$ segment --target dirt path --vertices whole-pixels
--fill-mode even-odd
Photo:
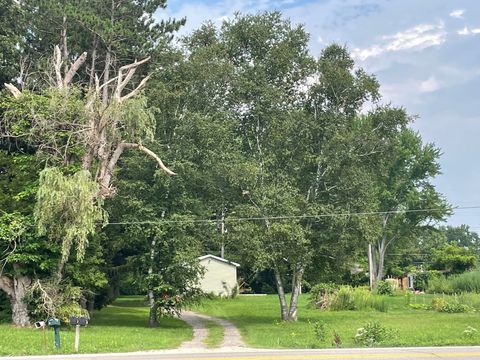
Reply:
[[[205,315],[196,313],[189,311],[184,311],[180,318],[192,326],[194,333],[192,340],[182,343],[179,349],[206,349],[204,341],[208,336],[208,330],[205,326],[204,320],[208,320],[213,321],[224,327],[224,338],[220,348],[229,348],[246,347],[237,328],[230,322],[226,320],[212,317]]]

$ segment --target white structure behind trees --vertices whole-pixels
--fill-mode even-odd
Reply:
[[[234,262],[229,261],[223,258],[208,254],[203,256],[199,257],[200,264],[204,267],[205,272],[200,282],[200,288],[206,293],[212,293],[221,296],[230,296],[236,293],[238,288],[237,279],[237,269],[240,265]]]

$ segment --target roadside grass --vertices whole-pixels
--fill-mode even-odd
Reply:
[[[85,328],[81,327],[79,353],[125,352],[172,348],[176,348],[184,341],[191,339],[193,335],[192,328],[182,321],[175,318],[165,318],[160,320],[160,326],[156,328],[148,328],[148,318],[149,310],[142,298],[137,296],[119,298],[114,304],[94,313],[91,323]],[[61,350],[56,350],[54,346],[53,329],[46,329],[47,345],[45,346],[43,331],[30,328],[23,329],[0,323],[0,355],[29,355],[52,354],[66,354],[73,353],[75,332],[73,327],[62,327],[60,331],[61,337]]]
[[[280,313],[277,295],[257,296],[240,296],[234,299],[220,299],[206,300],[193,310],[213,316],[223,318],[231,321],[238,327],[244,340],[249,346],[261,348],[326,348],[333,347],[333,331],[339,334],[343,347],[357,347],[354,341],[354,337],[358,328],[363,327],[368,321],[377,321],[383,326],[397,330],[398,334],[395,338],[382,342],[380,346],[435,346],[458,345],[478,345],[480,341],[480,336],[476,335],[467,338],[463,332],[469,326],[480,330],[480,313],[476,312],[462,313],[441,313],[434,311],[413,309],[407,305],[403,294],[399,293],[392,297],[387,297],[388,307],[388,312],[381,312],[373,310],[353,311],[322,311],[309,307],[307,294],[300,296],[298,315],[300,319],[295,323],[287,323],[280,321]],[[314,323],[320,320],[326,324],[326,340],[322,342],[315,340]],[[430,304],[433,295],[413,295],[409,302],[420,304]]]
[[[223,340],[224,334],[224,327],[214,321],[208,320],[204,320],[204,324],[208,331],[208,335],[206,339],[204,340],[204,344],[209,348],[215,348],[220,346]]]

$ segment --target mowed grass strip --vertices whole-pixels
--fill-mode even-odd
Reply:
[[[123,352],[175,348],[183,342],[192,338],[193,334],[192,328],[182,321],[175,318],[165,318],[160,320],[160,326],[156,328],[148,328],[148,318],[149,310],[141,297],[122,297],[106,308],[95,312],[91,324],[85,328],[81,328],[79,353]],[[67,326],[61,328],[61,349],[56,351],[54,343],[53,329],[46,328],[47,344],[45,347],[43,331],[30,328],[22,329],[10,325],[2,324],[0,328],[0,355],[28,355],[51,354],[64,354],[73,353],[75,332],[73,327]]]
[[[208,335],[206,339],[204,340],[204,344],[209,348],[215,348],[220,346],[223,340],[224,336],[224,327],[217,323],[217,322],[209,320],[205,320],[204,323],[208,331]]]
[[[400,294],[393,297],[386,297],[390,309],[386,312],[379,312],[374,310],[354,311],[319,311],[308,306],[308,295],[301,295],[299,306],[299,319],[297,323],[280,322],[280,313],[277,295],[259,296],[240,296],[235,299],[216,299],[206,301],[195,310],[209,315],[226,319],[234,323],[239,329],[245,342],[250,346],[262,348],[328,348],[333,347],[332,343],[334,330],[340,335],[343,347],[359,347],[354,341],[354,337],[358,328],[362,327],[367,321],[378,321],[381,325],[398,330],[398,336],[381,344],[381,346],[435,346],[458,345],[480,345],[480,336],[466,337],[463,332],[469,325],[480,331],[480,316],[479,312],[459,313],[441,313],[434,311],[413,309],[406,305],[404,296]],[[315,321],[324,321],[326,325],[326,340],[320,343],[315,337],[314,326]],[[419,295],[411,299],[413,303],[430,303],[432,295]]]

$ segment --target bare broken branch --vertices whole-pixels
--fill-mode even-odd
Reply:
[[[154,159],[162,170],[167,174],[171,176],[178,175],[166,167],[160,157],[152,151],[145,147],[139,144],[138,147],[139,150],[145,153]]]
[[[122,97],[120,97],[119,102],[122,102],[137,95],[145,85],[149,79],[150,77],[150,75],[149,75],[145,77],[135,89],[128,94]]]
[[[78,70],[83,64],[86,60],[87,56],[87,52],[85,52],[81,54],[70,68],[65,77],[63,81],[63,86],[66,87],[71,81],[77,72]]]
[[[118,80],[117,87],[115,91],[115,98],[119,101],[121,101],[121,94],[126,85],[128,84],[135,73],[138,67],[139,66],[145,63],[150,60],[150,56],[140,61],[136,61],[131,64],[125,65],[120,68],[118,74]],[[128,70],[128,72],[125,77],[124,79],[123,77],[123,72],[125,71]]]
[[[21,93],[14,85],[10,83],[6,83],[5,86],[12,94],[12,95],[16,98],[20,97]]]

